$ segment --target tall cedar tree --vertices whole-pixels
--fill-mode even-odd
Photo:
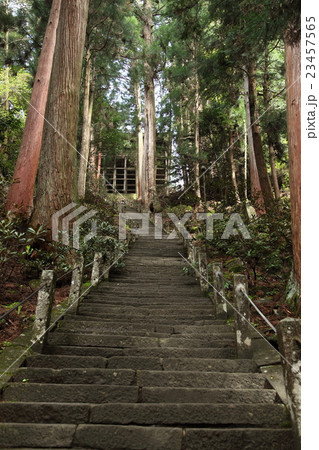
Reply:
[[[285,50],[287,101],[287,117],[288,139],[289,161],[290,194],[291,202],[292,234],[293,256],[293,269],[294,279],[297,283],[297,289],[300,290],[301,278],[301,52],[300,29],[300,23],[299,21],[294,24],[290,24],[285,35]]]
[[[143,33],[145,45],[145,53],[144,68],[145,72],[144,81],[144,102],[145,100],[144,110],[144,165],[143,163],[145,182],[145,189],[142,193],[142,202],[145,207],[148,208],[153,200],[156,191],[155,172],[156,137],[155,110],[155,106],[154,69],[151,60],[151,49],[153,38],[153,21],[152,0],[144,0],[144,6],[143,10],[144,18],[144,24]]]
[[[23,218],[28,218],[32,212],[34,187],[39,163],[44,123],[44,117],[47,101],[51,75],[53,59],[56,41],[56,31],[58,26],[61,6],[61,0],[53,0],[51,11],[44,39],[34,83],[20,150],[16,164],[14,174],[14,181],[10,188],[6,205],[6,210],[20,214]]]
[[[63,0],[61,7],[61,14],[57,34],[56,50],[54,56],[53,67],[46,113],[47,122],[45,124],[39,168],[35,208],[31,221],[33,226],[43,225],[50,230],[52,214],[66,206],[77,198],[76,184],[77,180],[77,160],[76,145],[79,108],[79,100],[81,80],[81,75],[85,37],[88,15],[89,0]]]

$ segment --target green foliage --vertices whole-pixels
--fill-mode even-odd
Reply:
[[[21,311],[23,305],[19,305],[20,304],[18,303],[20,302],[15,302],[9,305],[2,305],[3,308],[10,310],[18,305],[18,308],[16,310],[18,315],[20,315]]]
[[[86,242],[82,242],[80,250],[84,255],[87,261],[93,261],[95,252],[102,252],[105,261],[113,261],[118,254],[127,252],[127,242],[118,239],[118,228],[106,221],[98,218],[97,231],[99,232],[93,238]],[[90,232],[91,228],[91,221],[87,221],[81,228],[81,235],[83,236]]]
[[[262,269],[265,273],[282,277],[284,273],[284,269],[288,269],[291,265],[292,260],[291,239],[290,211],[288,205],[283,205],[281,211],[274,211],[275,216],[264,215],[249,223],[247,227],[252,239],[244,239],[240,233],[236,236],[231,236],[227,240],[221,239],[221,234],[225,226],[225,221],[216,221],[214,225],[214,233],[216,237],[208,244],[227,255],[237,258],[244,262],[248,270],[253,270],[255,280],[258,275],[258,269]],[[235,266],[233,272],[240,268],[235,259]]]
[[[30,84],[32,78],[23,68],[16,72],[9,68],[7,79],[6,69],[0,69],[0,173],[8,179],[13,175],[14,167],[20,145],[28,107],[28,102],[31,93]],[[9,110],[6,109],[6,102],[9,101]]]
[[[188,275],[186,276],[192,275],[194,271],[193,270],[190,266],[184,266],[182,269],[183,275]]]
[[[33,251],[33,247],[37,242],[45,240],[44,239],[45,232],[41,226],[37,231],[30,227],[25,230],[21,231],[22,225],[18,220],[8,217],[0,221],[0,272],[5,275],[12,270],[12,266],[19,262],[21,262],[30,257]]]
[[[282,278],[291,266],[292,260],[290,210],[288,202],[284,202],[281,206],[281,209],[275,208],[272,215],[264,215],[250,222],[246,221],[245,225],[250,233],[251,239],[244,239],[240,232],[235,236],[231,236],[227,239],[221,238],[229,218],[228,214],[224,214],[224,220],[214,220],[214,235],[212,240],[206,241],[206,237],[204,233],[197,233],[196,238],[206,242],[206,246],[210,255],[222,254],[232,258],[225,263],[230,272],[242,272],[244,267],[255,280],[261,271],[268,275],[275,276]]]
[[[192,211],[193,211],[191,206],[183,205],[185,204],[180,204],[180,205],[168,207],[165,210],[166,213],[171,213],[175,214],[178,218],[182,218],[186,213],[192,213]]]
[[[16,71],[9,68],[7,73],[7,69],[0,69],[0,103],[2,107],[8,97],[9,103],[11,108],[15,110],[18,115],[19,111],[23,118],[25,116],[24,111],[26,111],[28,105],[28,101],[31,93],[31,89],[30,85],[32,80],[32,76],[24,69],[20,69]]]
[[[0,220],[0,272],[2,281],[8,281],[15,270],[22,271],[26,273],[33,270],[39,272],[45,269],[55,269],[58,271],[67,271],[71,268],[70,249],[59,243],[55,243],[43,249],[44,240],[47,232],[41,226],[36,230],[30,227],[26,228],[19,220],[8,217]]]

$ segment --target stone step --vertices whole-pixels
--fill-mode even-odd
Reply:
[[[164,320],[167,323],[189,323],[194,324],[194,322],[201,320],[214,320],[215,314],[211,313],[201,314],[201,312],[197,313],[186,313],[182,315],[177,313],[173,314],[174,313],[166,314],[164,312],[160,315],[159,313],[150,315],[139,313],[141,314],[136,314],[138,313],[128,315],[124,318],[132,322],[135,320],[140,322],[142,320],[150,320],[154,323],[163,323]],[[79,316],[95,316],[101,319],[107,319],[115,321],[123,319],[123,314],[117,314],[98,311],[88,308],[80,308],[79,312]]]
[[[198,325],[196,326],[205,325],[214,325],[217,323],[222,324],[226,323],[223,321],[219,321],[214,318],[210,319],[179,319],[175,317],[169,317],[165,316],[158,319],[151,317],[147,317],[147,323],[157,325],[165,325],[169,326],[184,325]],[[137,324],[142,323],[144,319],[132,317],[125,317],[121,316],[114,318],[108,317],[108,315],[101,316],[101,314],[89,315],[90,314],[80,315],[76,315],[70,314],[66,316],[67,320],[82,321],[95,321],[99,322],[102,320],[106,323],[112,323],[116,322]]]
[[[186,263],[176,266],[171,264],[169,270],[167,270],[166,260],[162,265],[157,264],[155,270],[153,265],[138,265],[135,261],[131,263],[126,259],[125,266],[119,271],[115,271],[111,273],[111,280],[117,280],[121,281],[122,278],[128,277],[134,279],[138,279],[139,277],[152,278],[155,280],[161,280],[162,275],[168,279],[178,278],[184,281],[195,281],[195,277],[194,274],[185,274],[185,270],[184,268]]]
[[[230,340],[234,339],[234,333],[230,333],[225,330],[213,333],[199,334],[191,334],[185,333],[181,334],[169,333],[145,331],[136,330],[134,331],[119,329],[121,328],[114,329],[107,327],[82,326],[77,329],[73,326],[67,324],[65,326],[57,328],[56,333],[69,333],[76,334],[80,332],[87,334],[96,335],[96,334],[101,335],[127,336],[138,337],[153,337],[161,339],[191,339],[191,337],[195,339],[202,340],[208,340],[209,343],[213,339],[226,339]]]
[[[143,285],[147,284],[158,288],[162,286],[163,280],[160,274],[158,274],[155,276],[151,274],[148,275],[143,272],[140,273],[136,272],[132,273],[132,275],[127,274],[116,276],[113,275],[110,279],[110,283],[118,282],[127,284],[127,283]],[[184,287],[189,285],[198,287],[198,283],[196,279],[192,279],[186,278],[181,275],[171,276],[166,275],[164,279],[166,284],[178,284],[183,283]]]
[[[77,329],[73,326],[66,325],[58,328],[55,332],[61,333],[59,332],[66,333],[71,333],[75,334],[80,332],[84,332],[85,334],[112,335],[130,336],[141,337],[146,337],[167,338],[171,336],[171,333],[166,333],[145,331],[141,331],[135,330],[136,331],[131,331],[120,329],[113,329],[106,327],[93,327],[89,328],[88,326],[82,326]]]
[[[83,403],[69,403],[64,401],[60,403],[38,402],[32,402],[0,402],[0,423],[10,422],[23,423],[43,423],[47,424],[52,423],[71,424],[88,423],[91,410],[90,405]],[[1,447],[1,440],[0,442],[0,449]]]
[[[25,363],[26,367],[38,367],[61,368],[105,368],[107,364],[108,359],[98,356],[90,356],[56,355],[48,355],[40,354],[42,355],[31,356],[26,358]]]
[[[152,450],[210,450],[214,449],[223,450],[241,450],[251,448],[261,450],[277,449],[284,450],[292,450],[293,444],[291,429],[265,428],[256,427],[252,428],[198,428],[166,427],[103,425],[84,424],[79,426],[60,424],[23,424],[11,423],[0,425],[0,439],[4,447],[17,450],[21,446],[26,450],[27,447],[34,448],[57,448],[61,450],[74,446],[79,450],[87,447],[93,450],[105,450],[107,444],[109,449]]]
[[[38,383],[8,383],[3,393],[3,400],[13,402],[38,402],[40,398],[42,402],[73,403],[97,403],[101,402],[124,403],[130,402],[135,403],[139,400],[139,390],[138,386],[96,385],[71,384],[67,385],[60,384]]]
[[[157,404],[115,404],[110,403],[102,405],[98,404],[56,403],[44,403],[22,402],[20,403],[0,403],[0,417],[5,419],[0,419],[2,423],[8,422],[25,423],[57,423],[72,424],[81,423],[125,425],[144,425],[188,426],[201,425],[212,426],[216,425],[231,426],[259,426],[264,427],[277,425],[286,421],[286,410],[283,405],[262,403],[241,405],[235,404],[209,404],[205,403]]]
[[[146,264],[146,262],[151,263],[151,265],[149,263],[148,267],[149,269],[152,264],[163,267],[167,262],[172,267],[176,269],[186,264],[183,258],[178,254],[181,253],[185,257],[186,255],[180,247],[173,248],[174,256],[173,258],[171,254],[167,257],[166,250],[171,251],[168,244],[168,249],[163,249],[163,254],[161,255],[158,254],[160,249],[157,249],[156,255],[152,255],[151,250],[153,249],[145,247],[147,251],[146,251],[144,255],[140,255],[142,248],[138,249],[138,253],[133,252],[132,250],[126,255],[124,260],[127,264],[131,266],[135,263],[138,268]]]
[[[233,327],[229,325],[225,325],[223,321],[217,320],[211,322],[214,324],[197,326],[191,325],[170,325],[141,322],[137,323],[115,321],[113,322],[104,320],[103,322],[97,318],[97,320],[86,319],[86,316],[78,316],[69,314],[65,316],[63,321],[59,322],[59,328],[63,328],[65,326],[79,327],[86,326],[90,328],[97,327],[108,328],[113,330],[115,329],[128,330],[136,330],[156,332],[181,334],[183,333],[192,335],[198,331],[204,334],[212,332],[233,332]]]
[[[210,299],[206,298],[198,299],[200,298],[189,298],[185,299],[181,298],[173,298],[168,299],[152,297],[142,297],[144,298],[132,297],[128,298],[128,297],[123,298],[119,296],[101,295],[96,296],[94,295],[89,295],[82,304],[98,304],[114,306],[121,306],[152,307],[165,308],[171,306],[186,306],[187,308],[200,307],[212,307],[213,303]]]
[[[139,348],[118,348],[96,347],[66,346],[46,346],[45,351],[47,354],[58,355],[62,355],[101,356],[107,358],[114,356],[135,356],[146,357],[169,358],[186,358],[190,357],[197,358],[210,358],[214,359],[219,358],[232,358],[236,356],[236,351],[235,346],[218,348]]]
[[[258,427],[252,428],[244,428],[240,427],[236,428],[186,428],[184,432],[182,449],[193,450],[241,450],[245,449],[268,450],[291,450],[294,448],[292,432],[290,428],[282,429],[277,429],[275,423],[273,428],[262,428]]]
[[[180,273],[187,264],[182,258],[178,257],[176,259],[172,258],[162,258],[162,259],[158,257],[154,258],[148,256],[140,257],[136,257],[128,255],[125,259],[125,265],[124,269],[131,270],[136,270],[141,272],[145,270],[146,273],[156,273],[158,269],[158,271],[165,272],[165,268],[169,267],[169,270],[175,273]]]
[[[149,315],[151,314],[155,316],[172,315],[177,315],[182,318],[186,316],[190,316],[195,315],[195,316],[210,315],[214,313],[213,305],[206,307],[201,306],[192,308],[185,306],[170,305],[163,308],[154,306],[152,307],[141,306],[137,307],[127,306],[117,306],[105,305],[97,303],[84,302],[80,307],[78,312],[82,314],[94,312],[117,315],[119,314],[124,315]]]
[[[33,402],[38,403],[40,398],[42,403],[91,403],[156,403],[158,407],[160,404],[193,403],[202,403],[230,405],[235,403],[239,403],[238,407],[245,411],[246,404],[263,404],[274,403],[276,399],[276,391],[269,389],[223,389],[200,388],[178,387],[145,387],[131,386],[71,384],[27,383],[8,383],[3,393],[3,398],[4,402]],[[285,411],[282,404],[274,405],[280,407]],[[224,405],[226,415],[228,407],[226,409]],[[276,419],[276,423],[281,422]]]
[[[109,358],[107,368],[110,369],[133,369],[175,371],[191,371],[218,372],[241,373],[250,373],[257,372],[258,368],[255,362],[251,360],[239,359],[223,359],[189,358],[165,358],[139,357],[126,356],[124,357],[113,357]]]
[[[268,387],[268,383],[263,374],[257,373],[231,373],[223,372],[187,371],[142,371],[138,371],[137,377],[139,385],[157,387],[179,387],[202,388],[209,388],[216,389],[221,388],[228,389],[264,389]]]
[[[20,382],[31,383],[67,384],[100,384],[128,386],[136,384],[136,370],[126,369],[122,369],[114,371],[113,369],[78,368],[67,368],[57,369],[37,367],[22,367],[14,374],[11,380],[16,383]]]
[[[167,333],[171,334],[174,333],[174,326],[167,325],[158,325],[146,323],[145,322],[135,323],[134,324],[125,322],[108,322],[99,320],[93,321],[85,319],[85,316],[80,316],[80,320],[74,320],[74,317],[71,315],[66,315],[63,321],[59,321],[59,329],[64,329],[65,327],[77,329],[87,328],[88,329],[100,329],[114,331],[114,330],[129,331],[141,331],[154,332]]]
[[[154,289],[153,291],[149,289],[145,290],[139,289],[121,289],[107,289],[103,292],[94,291],[90,293],[90,298],[121,299],[134,298],[143,299],[151,302],[159,299],[167,301],[168,297],[172,302],[183,301],[187,304],[188,300],[192,300],[197,297],[198,301],[205,300],[207,301],[207,298],[203,297],[199,289],[196,293],[188,291],[190,290],[180,292],[180,291],[176,289],[166,292],[163,290]]]
[[[215,319],[209,320],[194,320],[184,319],[180,321],[168,319],[159,321],[155,321],[148,317],[147,323],[154,326],[169,326],[173,327],[178,326],[202,326],[209,325],[213,326],[218,325],[225,325],[225,321]],[[145,321],[136,321],[126,317],[122,317],[121,319],[111,320],[106,318],[100,319],[98,316],[84,315],[67,314],[63,317],[65,321],[83,321],[87,322],[88,321],[101,322],[101,320],[107,325],[112,323],[123,324],[133,324],[138,326],[142,323],[146,323]]]
[[[128,257],[138,256],[142,255],[147,256],[163,258],[175,257],[177,258],[180,256],[179,253],[183,255],[186,254],[184,250],[183,245],[176,243],[172,245],[170,241],[166,240],[166,241],[162,240],[160,244],[154,245],[154,241],[150,241],[133,247],[130,251]]]
[[[100,297],[91,297],[84,300],[80,305],[91,305],[93,306],[98,305],[106,307],[110,306],[117,307],[128,307],[158,309],[164,309],[168,307],[175,307],[180,308],[183,306],[190,309],[197,308],[210,308],[214,311],[215,307],[212,301],[209,299],[194,301],[188,301],[182,302],[182,299],[177,300],[175,299],[169,300],[164,298],[156,300],[157,299],[151,300],[148,298],[135,299],[118,297],[116,298],[107,296],[103,297],[99,296]]]
[[[193,404],[184,403],[180,404],[109,404],[92,406],[91,411],[90,422],[97,424],[145,425],[156,425],[179,426],[182,424],[187,426],[200,425],[212,426],[216,425],[231,426],[259,426],[264,427],[271,426],[275,426],[286,421],[286,410],[283,405],[267,404],[247,404],[243,405],[233,404],[198,404]]]
[[[234,327],[231,325],[226,324],[222,325],[216,325],[204,325],[200,326],[192,325],[176,325],[174,328],[174,332],[175,334],[190,335],[192,336],[200,334],[202,335],[206,334],[223,333],[234,333]]]
[[[149,256],[153,258],[154,257],[176,258],[180,257],[179,253],[183,254],[180,249],[172,250],[168,249],[170,248],[164,249],[164,248],[153,250],[155,249],[149,248],[150,249],[145,248],[143,249],[137,249],[133,251],[131,251],[131,256],[139,256],[144,258],[145,257]]]
[[[194,289],[191,285],[188,289],[183,290],[174,286],[162,288],[159,289],[153,286],[148,289],[143,288],[138,286],[131,286],[128,288],[124,285],[118,285],[105,290],[103,294],[95,292],[95,294],[100,297],[105,298],[119,297],[122,298],[133,298],[135,297],[147,299],[158,298],[164,298],[167,300],[172,298],[172,300],[179,298],[184,298],[187,305],[187,299],[197,297],[198,299],[202,299],[206,298],[202,296],[199,288]]]
[[[0,423],[0,441],[3,448],[23,447],[24,448],[28,447],[35,448],[59,448],[63,447],[70,448],[74,439],[77,426],[75,425],[59,424],[32,424],[4,423],[6,424]]]
[[[83,346],[96,347],[118,347],[122,348],[129,347],[141,347],[148,348],[159,347],[164,348],[168,347],[187,348],[218,348],[232,346],[234,339],[226,339],[222,334],[223,339],[192,339],[183,337],[177,338],[165,338],[124,336],[88,334],[80,333],[82,334],[65,333],[59,332],[61,333],[49,333],[48,340],[49,345]]]
[[[134,385],[153,387],[180,387],[203,388],[246,389],[264,389],[268,387],[268,383],[263,374],[257,373],[238,373],[216,372],[182,371],[135,370],[127,369],[118,369],[72,368],[60,369],[25,367],[21,367],[14,375],[11,381],[15,382],[61,384],[77,384],[122,385],[127,386]]]
[[[157,280],[157,281],[147,278],[135,280],[129,280],[125,278],[121,280],[120,286],[125,288],[125,286],[129,289],[134,289],[135,291],[140,288],[146,289],[147,287],[149,293],[159,290],[163,290],[162,287],[165,283],[165,291],[173,295],[174,289],[182,283],[184,287],[189,287],[190,289],[194,288],[198,289],[198,282],[187,282],[177,279],[170,279],[164,278],[161,280]],[[116,282],[111,280],[110,283]]]
[[[105,295],[114,292],[115,294],[120,293],[127,293],[128,296],[132,296],[135,292],[139,296],[144,293],[152,297],[157,296],[161,293],[168,293],[174,296],[185,295],[186,298],[192,296],[196,296],[200,295],[200,286],[185,286],[181,285],[177,286],[171,286],[159,285],[151,289],[149,286],[145,287],[141,286],[133,286],[128,290],[126,285],[119,282],[115,282],[109,281],[104,287],[102,292],[100,288],[94,291],[95,294],[99,294]]]
[[[108,291],[114,288],[121,289],[127,289],[127,286],[123,285],[121,281],[119,280],[114,280],[110,279],[107,283],[104,283],[103,289],[104,293],[106,289]],[[177,291],[183,292],[192,291],[196,293],[200,291],[200,289],[199,285],[195,286],[196,285],[189,287],[190,286],[185,286],[182,284],[175,286]],[[156,290],[154,287],[154,291],[159,290],[166,291],[172,290],[172,287],[169,287],[162,283],[160,283],[156,286]],[[145,291],[150,291],[149,286],[144,287],[142,286],[132,286],[132,290],[136,291],[140,290]],[[101,284],[96,290],[95,292],[99,292],[100,289],[101,291]],[[159,281],[163,282],[163,280],[161,277]]]
[[[151,324],[141,323],[139,327],[135,324],[129,324],[121,325],[121,323],[116,323],[110,324],[100,321],[96,322],[88,321],[80,321],[64,320],[59,323],[58,330],[78,332],[76,331],[103,331],[103,333],[115,334],[116,333],[120,334],[129,332],[132,333],[143,333],[166,334],[178,336],[183,335],[191,335],[192,337],[198,335],[213,335],[217,333],[233,333],[232,327],[228,325],[220,325],[196,327],[197,326],[181,326],[179,325],[174,327],[170,326],[158,326]]]

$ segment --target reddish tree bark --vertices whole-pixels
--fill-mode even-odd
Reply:
[[[11,211],[20,214],[23,218],[28,218],[32,211],[34,186],[39,162],[44,122],[44,118],[47,101],[56,41],[56,32],[59,21],[61,5],[61,0],[53,0],[49,19],[39,60],[26,121],[21,146],[14,173],[14,182],[10,188],[6,205],[6,211]]]
[[[287,101],[287,117],[288,139],[289,161],[290,188],[292,227],[292,237],[294,270],[294,276],[300,287],[301,279],[301,57],[300,40],[292,42],[286,37],[285,42],[286,85],[287,91],[286,95]]]

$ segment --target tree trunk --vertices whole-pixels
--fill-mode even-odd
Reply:
[[[236,168],[234,160],[234,139],[233,132],[230,128],[229,133],[229,156],[231,172],[232,185],[233,185],[236,203],[236,204],[240,204],[241,203],[239,193],[237,181],[236,176]]]
[[[142,107],[141,90],[139,82],[135,80],[134,85],[134,90],[137,112],[138,123],[137,130],[137,180],[138,180],[137,185],[137,191],[138,199],[142,201],[143,193],[145,190],[145,184],[144,151],[144,140],[142,126]]]
[[[61,7],[61,14],[57,34],[56,50],[54,56],[53,67],[46,113],[47,120],[45,124],[38,176],[38,182],[35,209],[31,221],[33,226],[42,225],[50,230],[52,215],[61,209],[77,199],[77,159],[76,148],[79,107],[79,99],[81,80],[81,75],[85,37],[87,22],[89,0],[63,0]]]
[[[249,98],[250,114],[252,123],[251,124],[254,146],[254,150],[259,179],[266,212],[270,212],[273,205],[273,197],[268,175],[266,164],[263,152],[259,120],[258,109],[255,64],[251,61],[247,66],[248,71],[249,89]]]
[[[195,103],[194,107],[195,123],[195,153],[196,157],[195,166],[195,193],[198,199],[201,200],[200,179],[200,160],[199,162],[200,154],[200,140],[199,117],[200,106],[199,83],[198,74],[196,70],[195,81]],[[195,60],[197,60],[197,47],[195,53]],[[195,44],[195,48],[196,46],[198,44]]]
[[[34,188],[39,161],[44,124],[44,118],[47,101],[53,61],[54,52],[56,43],[56,31],[58,26],[61,6],[61,0],[54,0],[52,4],[51,11],[43,43],[42,50],[40,55],[29,107],[20,150],[16,164],[14,174],[14,182],[11,187],[9,192],[6,206],[6,210],[16,212],[26,219],[30,216],[33,206],[33,196]]]
[[[275,163],[276,159],[276,156],[273,144],[269,142],[269,159],[271,170],[271,174],[273,185],[276,200],[280,200],[280,190],[278,180],[277,171]]]
[[[248,146],[247,142],[248,138],[247,127],[246,121],[245,119],[244,130],[244,194],[245,202],[249,201],[248,200]],[[237,138],[237,139],[241,139],[238,133]]]
[[[272,183],[276,200],[280,200],[280,192],[276,167],[275,163],[276,157],[274,146],[269,127],[267,127],[265,131],[266,131],[269,151],[269,159],[271,170],[271,175]],[[264,75],[263,80],[263,91],[264,105],[266,112],[269,108],[271,99],[269,88],[269,73],[268,69],[269,63],[269,55],[268,46],[266,46],[265,55]]]
[[[289,156],[290,192],[291,203],[292,225],[292,238],[294,269],[294,277],[300,287],[301,280],[301,53],[300,40],[296,42],[290,42],[286,36],[285,43],[286,84],[287,112],[288,144]]]
[[[6,60],[5,67],[5,110],[8,114],[10,106],[9,103],[10,89],[9,76],[10,72],[10,68],[8,63],[7,60],[9,56],[9,30],[7,29],[5,33],[5,56]],[[8,130],[6,129],[4,133],[4,150],[6,153],[8,146]],[[6,14],[10,13],[9,12],[9,0],[7,0],[6,5]]]
[[[259,206],[257,211],[260,213],[265,213],[264,205],[258,173],[255,156],[254,145],[252,130],[251,124],[252,124],[250,107],[249,104],[249,80],[247,70],[248,69],[244,68],[244,83],[245,101],[246,121],[248,142],[249,152],[249,168],[250,178],[251,194],[251,198],[256,198]]]
[[[101,151],[99,151],[97,157],[97,170],[96,179],[99,180],[101,175],[101,169],[102,159],[102,155]]]
[[[92,65],[90,49],[88,47],[86,55],[85,82],[84,90],[83,113],[82,138],[81,147],[81,152],[79,168],[78,183],[78,193],[79,199],[84,199],[85,195],[87,174],[88,160],[89,156],[90,144],[90,139],[92,116],[93,110],[94,96],[93,89],[91,89]]]
[[[152,33],[153,18],[152,7],[152,0],[144,0],[144,14],[145,18],[144,27],[145,55],[144,65],[145,75],[144,80],[145,114],[144,133],[145,133],[144,140],[145,182],[145,189],[143,193],[142,200],[145,207],[148,208],[153,200],[156,192],[155,165],[156,143],[155,107],[154,76],[154,70],[150,61],[150,52],[153,38]]]
[[[98,144],[98,151],[96,165],[97,172],[96,173],[96,179],[99,180],[100,180],[101,176],[102,165],[103,153],[103,148],[102,133],[105,126],[102,122],[100,125],[100,140]],[[109,181],[104,179],[105,183],[104,184],[106,188],[110,188],[111,186]],[[100,190],[100,182],[98,185]]]
[[[97,152],[96,147],[94,141],[94,129],[92,125],[91,126],[90,132],[89,155],[89,161],[88,170],[93,178],[98,178],[96,177],[97,171],[97,160],[96,162],[97,156]]]

